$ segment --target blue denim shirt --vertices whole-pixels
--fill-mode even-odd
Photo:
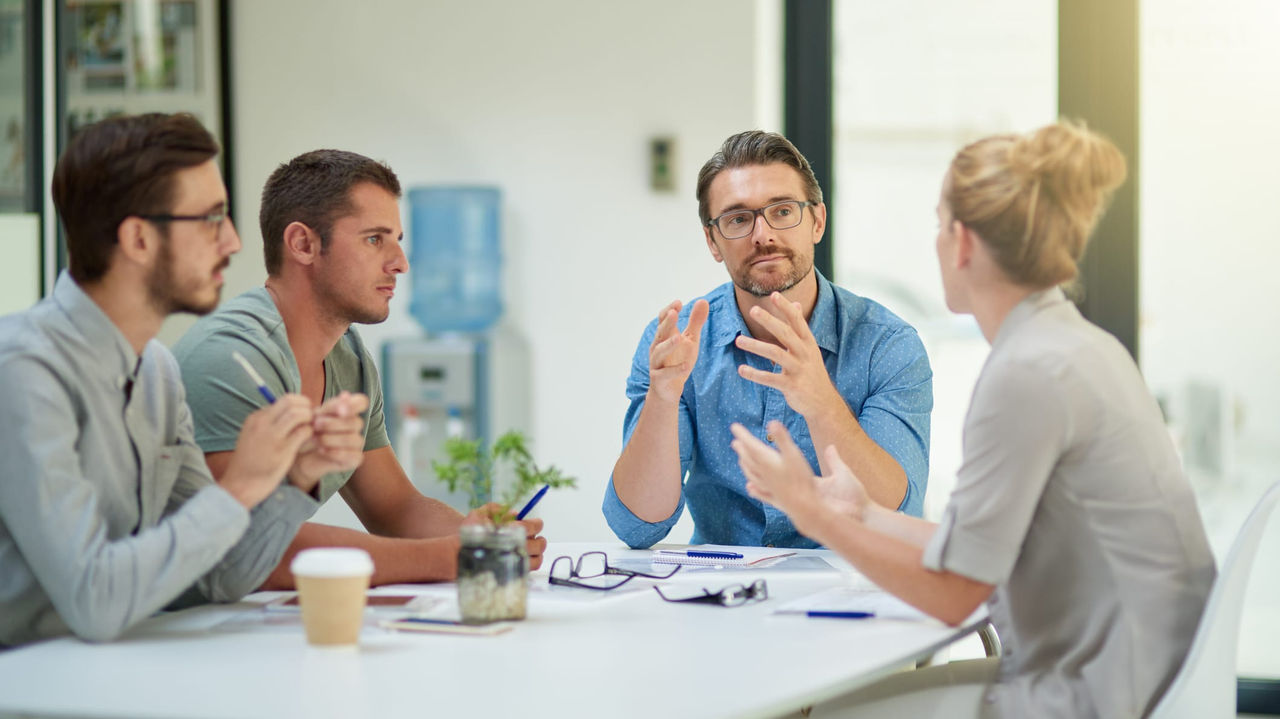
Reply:
[[[619,499],[610,480],[607,484],[603,505],[604,517],[617,536],[632,548],[647,547],[665,538],[687,504],[696,526],[691,543],[813,548],[819,545],[799,534],[784,513],[746,495],[746,482],[731,446],[730,424],[737,421],[763,439],[770,420],[782,421],[817,473],[817,457],[805,418],[788,406],[782,392],[740,378],[736,368],[742,364],[777,372],[770,361],[736,347],[733,340],[740,334],[751,336],[737,305],[732,283],[726,283],[705,296],[711,311],[703,329],[697,363],[685,385],[679,407],[679,451],[684,485],[680,502],[670,518],[652,524],[637,518]],[[809,325],[822,352],[827,371],[865,432],[903,467],[909,485],[899,510],[919,517],[927,482],[930,415],[932,408],[932,372],[923,346],[914,328],[877,303],[835,286],[818,274],[818,299]],[[626,389],[630,404],[624,423],[624,446],[638,422],[649,384],[648,352],[658,324],[656,318],[646,327],[636,351]],[[679,316],[681,328],[686,325],[693,303],[686,304]]]

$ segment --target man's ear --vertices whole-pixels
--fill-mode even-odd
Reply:
[[[144,267],[149,266],[158,250],[161,239],[158,228],[146,221],[136,216],[128,216],[117,226],[117,247],[121,257],[129,263]]]
[[[811,206],[814,217],[814,245],[818,244],[822,239],[825,229],[827,214],[827,209],[825,203],[821,203]]]
[[[302,222],[295,221],[286,226],[283,233],[283,254],[302,265],[312,265],[321,252],[321,240],[319,234]]]
[[[712,237],[712,228],[704,225],[703,229],[706,242],[708,248],[716,262],[721,263],[724,261],[719,249]]]

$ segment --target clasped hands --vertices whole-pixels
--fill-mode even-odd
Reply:
[[[366,395],[344,391],[315,408],[310,424],[312,431],[310,439],[303,443],[288,474],[289,481],[304,492],[310,492],[325,474],[356,469],[363,457],[365,439],[363,431],[363,420],[360,415],[369,407],[369,401]]]
[[[362,412],[368,408],[368,398],[363,394],[344,392],[316,408],[303,395],[289,394],[281,396],[273,403],[250,414],[241,427],[235,450],[220,482],[246,506],[252,507],[272,492],[283,476],[302,492],[312,493],[322,476],[328,473],[355,469],[363,458],[364,441]]]

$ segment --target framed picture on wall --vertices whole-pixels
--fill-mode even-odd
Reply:
[[[222,147],[221,159],[224,179],[231,181],[233,156],[229,128],[229,89],[227,80],[228,0],[55,0],[57,150],[59,154],[79,129],[102,119],[122,114],[191,112],[215,135]],[[59,238],[55,273],[65,266],[65,243]]]

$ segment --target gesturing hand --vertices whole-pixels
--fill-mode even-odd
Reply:
[[[682,307],[681,301],[676,300],[669,305],[659,314],[659,323],[649,351],[650,389],[662,400],[674,403],[679,400],[685,383],[692,371],[698,356],[701,332],[709,313],[709,305],[704,299],[694,302],[686,328],[681,332],[677,325],[678,314]]]
[[[789,406],[803,416],[809,417],[820,408],[837,402],[844,403],[831,381],[824,363],[821,351],[798,305],[776,292],[769,297],[781,318],[758,306],[751,307],[750,316],[775,338],[781,346],[743,335],[735,339],[736,346],[777,364],[782,371],[777,373],[757,369],[744,364],[739,366],[738,371],[743,378],[781,391]]]
[[[289,471],[289,481],[300,490],[309,493],[325,474],[353,469],[358,466],[363,457],[365,439],[363,431],[363,420],[360,415],[369,405],[368,398],[362,394],[345,391],[327,401],[315,410],[312,423],[313,433],[312,439],[301,447]]]
[[[823,477],[814,476],[808,461],[780,422],[770,422],[769,429],[780,449],[774,450],[754,436],[744,426],[734,423],[731,428],[735,438],[731,446],[739,456],[739,463],[748,481],[747,490],[750,495],[776,506],[789,516],[802,533],[824,512],[831,512],[862,521],[870,501],[864,487],[843,462],[834,446],[827,446],[826,458],[833,473]]]

